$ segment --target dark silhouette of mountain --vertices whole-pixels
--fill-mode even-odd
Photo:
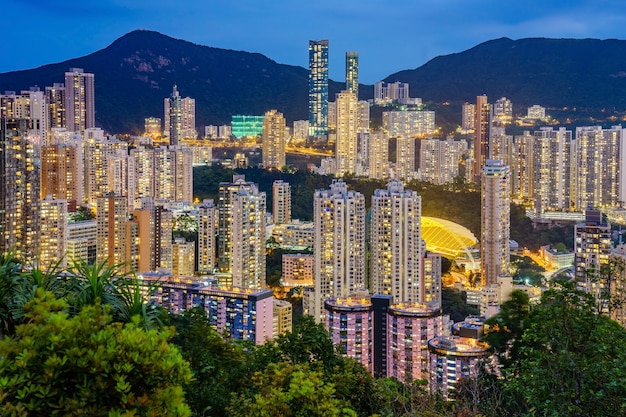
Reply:
[[[409,83],[411,96],[420,97],[427,101],[441,102],[446,101],[462,101],[475,102],[476,95],[487,94],[491,103],[504,95],[512,101],[516,112],[523,110],[518,107],[539,104],[545,107],[590,109],[625,110],[626,104],[626,41],[613,39],[604,40],[592,39],[557,39],[531,38],[516,40],[501,38],[483,43],[463,52],[437,57],[417,69],[401,71],[386,78],[387,82],[400,81]]]
[[[86,56],[33,69],[0,74],[0,91],[10,90],[19,91],[37,85],[41,87],[64,81],[64,74],[70,67],[78,67],[95,74],[97,125],[111,132],[141,133],[145,117],[163,117],[163,99],[169,96],[175,83],[182,96],[196,98],[196,122],[198,126],[229,123],[233,114],[261,114],[273,108],[284,113],[289,121],[307,118],[308,70],[303,67],[279,64],[260,54],[209,47],[171,38],[156,32],[137,30],[124,35],[106,48]],[[586,39],[546,39],[534,38],[515,40],[502,38],[483,43],[463,52],[436,57],[421,67],[392,74],[385,81],[401,81],[410,83],[411,96],[434,102],[473,102],[478,94],[487,94],[491,102],[503,95],[512,100],[515,113],[524,113],[524,107],[535,104],[555,108],[601,109],[625,111],[626,104],[626,41]],[[373,86],[360,85],[359,97],[363,99],[373,98]],[[330,98],[344,87],[344,83],[330,81]]]
[[[10,90],[15,91],[27,90],[30,86],[38,85],[41,89],[56,82],[64,82],[64,73],[74,66],[95,74],[96,104],[96,123],[108,131],[138,133],[143,131],[145,117],[163,117],[163,100],[170,95],[175,83],[182,97],[193,97],[196,101],[196,122],[198,126],[229,123],[233,114],[259,115],[270,109],[276,109],[284,113],[288,120],[306,119],[308,115],[308,70],[302,67],[279,64],[261,54],[207,47],[172,38],[153,31],[137,30],[122,36],[106,48],[86,56],[33,69],[0,74],[0,91]],[[329,88],[331,96],[345,87],[344,83],[330,82]],[[363,99],[372,98],[373,88],[362,87]],[[307,54],[305,43],[302,54]]]

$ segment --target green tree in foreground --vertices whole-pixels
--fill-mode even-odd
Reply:
[[[0,409],[0,414],[11,416],[37,415],[42,416],[190,416],[190,411],[184,400],[183,386],[191,381],[191,374],[187,365],[176,348],[168,344],[172,331],[144,330],[135,323],[112,323],[110,317],[99,304],[84,307],[76,316],[70,318],[66,312],[68,305],[64,300],[55,298],[52,294],[39,289],[34,300],[26,305],[26,324],[17,326],[15,334],[0,341],[0,403],[4,404]]]
[[[258,393],[250,397],[240,396],[229,410],[229,415],[236,417],[258,416],[263,417],[356,417],[357,415],[346,403],[339,399],[335,398],[335,389],[333,384],[324,381],[323,374],[318,371],[311,371],[307,365],[271,364],[262,372],[257,372],[253,378],[255,389]]]
[[[626,330],[617,323],[606,316],[597,312],[594,295],[576,290],[570,282],[555,282],[552,288],[542,295],[541,303],[528,311],[527,298],[514,291],[514,298],[503,304],[501,313],[487,321],[492,327],[486,338],[500,354],[501,366],[499,379],[490,374],[478,378],[475,386],[466,385],[461,391],[461,400],[464,404],[473,403],[469,408],[478,409],[486,416],[609,416],[626,415]]]
[[[211,416],[216,417],[227,416],[226,408],[230,401],[232,393],[242,390],[249,382],[248,363],[250,359],[248,350],[243,348],[247,345],[233,342],[222,337],[211,327],[210,322],[202,308],[197,307],[178,315],[171,315],[171,321],[176,329],[176,334],[172,340],[179,348],[184,358],[189,362],[194,378],[190,385],[186,388],[186,399],[192,411],[195,416]]]

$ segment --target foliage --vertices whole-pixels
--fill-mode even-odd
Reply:
[[[78,222],[83,221],[92,220],[96,218],[94,210],[88,207],[82,206],[78,206],[75,212],[69,214],[68,218],[69,222]]]
[[[479,312],[477,307],[466,304],[466,294],[463,292],[455,288],[444,287],[442,290],[442,310],[444,314],[449,314],[451,319],[455,322],[463,321],[468,316],[473,315],[477,315]]]
[[[179,348],[183,356],[189,363],[194,379],[187,387],[186,399],[192,411],[195,416],[226,416],[226,408],[230,400],[231,393],[236,392],[245,386],[245,382],[248,378],[247,365],[249,358],[249,350],[244,349],[245,346],[226,340],[217,333],[210,325],[209,319],[201,308],[197,307],[178,315],[170,315],[171,321],[176,329],[176,334],[172,340]]]
[[[261,416],[294,417],[298,416],[307,417],[311,416],[328,417],[354,417],[358,415],[343,401],[335,397],[334,385],[324,380],[322,372],[310,370],[307,365],[299,364],[276,364],[272,363],[262,372],[257,372],[253,377],[253,384],[258,394],[247,397],[241,394],[229,409],[229,415],[236,417]]]
[[[162,326],[163,309],[147,302],[149,297],[156,288],[152,286],[143,289],[136,279],[127,277],[123,275],[122,265],[108,265],[106,260],[99,264],[90,265],[82,260],[72,261],[68,270],[67,277],[69,287],[66,297],[71,309],[70,313],[75,314],[85,306],[98,304],[107,305],[114,320],[122,322],[130,322],[133,317],[138,315],[141,325],[146,328]]]
[[[509,305],[505,312],[494,320],[509,329],[509,333],[499,332],[489,334],[488,339],[501,353],[508,345],[511,348],[506,352],[510,360],[502,361],[502,393],[507,402],[504,408],[507,412],[499,415],[548,415],[591,416],[624,415],[626,411],[626,357],[623,347],[626,342],[626,330],[606,316],[597,313],[594,296],[577,290],[570,283],[556,282],[554,287],[543,293],[540,305],[534,306],[526,316],[525,300],[520,296]]]
[[[517,350],[517,345],[513,344],[521,338],[524,328],[524,321],[529,314],[530,308],[529,297],[526,292],[520,290],[516,290],[511,293],[510,299],[502,303],[499,313],[485,321],[486,326],[485,339],[493,349],[495,353],[499,355],[500,364],[510,364],[518,359]]]
[[[21,268],[19,261],[14,256],[11,252],[8,254],[0,257],[0,339],[5,335],[14,333],[17,320],[14,309],[14,296],[18,286]]]
[[[135,323],[111,323],[112,317],[98,304],[84,307],[75,317],[68,317],[67,303],[38,288],[34,300],[26,305],[27,323],[17,326],[16,335],[0,340],[0,397],[4,405],[1,414],[19,416],[32,415],[49,416],[83,415],[97,416],[146,415],[189,416],[190,412],[184,400],[183,385],[191,381],[191,373],[178,351],[167,343],[172,331],[143,330]]]
[[[380,378],[375,381],[375,396],[374,400],[379,408],[377,415],[381,417],[445,417],[453,415],[453,404],[444,402],[441,398],[435,395],[431,395],[427,387],[427,381],[423,380],[416,380],[405,384],[394,378]]]

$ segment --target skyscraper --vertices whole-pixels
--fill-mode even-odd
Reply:
[[[486,161],[489,156],[489,133],[491,118],[491,104],[488,103],[486,94],[485,95],[477,96],[475,110],[474,127],[475,131],[474,140],[474,150],[475,170],[476,176],[480,172]]]
[[[272,208],[274,224],[283,224],[291,222],[291,188],[289,183],[282,180],[275,180],[273,184],[272,191],[273,201]]]
[[[97,224],[96,249],[98,263],[106,262],[109,265],[118,265],[126,262],[126,244],[127,240],[126,231],[126,222],[128,218],[128,207],[126,197],[112,194],[108,194],[104,196],[97,198],[96,216]]]
[[[329,44],[328,40],[321,40],[319,41],[309,41],[309,136],[313,137],[326,135],[328,128],[328,52]]]
[[[393,303],[410,302],[424,302],[422,295],[424,289],[421,283],[421,264],[424,253],[421,236],[421,198],[416,192],[404,189],[402,182],[398,180],[389,180],[386,190],[377,189],[372,197],[372,214],[370,238],[371,245],[370,266],[370,276],[373,293],[380,294],[393,295]]]
[[[510,246],[509,238],[510,234],[510,168],[499,160],[488,160],[481,172],[481,198],[482,202],[481,219],[481,275],[483,284],[489,285],[498,284],[498,278],[509,276]]]
[[[286,123],[283,114],[274,110],[267,111],[263,120],[262,145],[262,161],[264,169],[282,169],[286,163],[285,157],[286,135]]]
[[[232,280],[233,286],[254,290],[261,290],[265,288],[266,273],[265,234],[266,194],[258,191],[256,187],[250,188],[243,187],[233,194],[232,207],[232,257],[231,262]]]
[[[216,208],[212,199],[206,199],[199,208],[198,225],[198,271],[201,273],[212,273],[215,265],[216,247],[215,249],[216,227],[217,220],[216,213]]]
[[[593,294],[598,299],[606,297],[605,291],[610,289],[604,287],[604,282],[600,279],[600,272],[601,268],[609,263],[609,257],[611,250],[611,225],[602,219],[602,211],[598,210],[589,209],[585,211],[585,221],[574,226],[574,250],[575,254],[574,261],[575,277],[578,285],[588,292]]]
[[[0,180],[3,184],[0,188],[0,254],[6,254],[12,249],[17,257],[33,258],[39,253],[39,224],[40,218],[39,207],[39,167],[36,142],[28,135],[29,123],[28,119],[12,119],[0,118]]]
[[[39,260],[41,268],[46,268],[58,262],[61,267],[67,265],[66,252],[66,246],[68,235],[67,227],[68,219],[67,200],[61,199],[56,199],[50,196],[40,201],[40,247]]]
[[[377,131],[370,134],[369,133],[367,167],[368,165],[368,174],[369,178],[380,179],[388,177],[389,169],[389,147],[387,134],[381,131]]]
[[[340,177],[348,173],[356,174],[357,170],[357,144],[358,122],[358,103],[355,95],[348,91],[342,91],[336,95],[336,113],[337,117],[335,153],[336,163],[336,167],[335,176]]]
[[[346,74],[345,78],[346,82],[346,90],[352,93],[356,96],[358,101],[358,89],[359,85],[358,78],[358,52],[346,52]]]
[[[82,68],[70,68],[69,72],[65,72],[65,103],[66,125],[68,131],[82,133],[85,129],[95,127],[95,98],[94,73],[85,73]]]
[[[55,145],[42,146],[41,151],[41,191],[40,196],[42,199],[49,195],[57,199],[64,199],[82,204],[83,192],[82,173],[79,166],[81,157],[76,146],[68,145]]]
[[[53,128],[66,128],[65,89],[65,85],[62,83],[54,83],[53,86],[49,86],[45,87],[46,102],[48,107],[48,114],[47,118],[48,126],[48,133]]]
[[[330,298],[345,297],[365,286],[365,202],[363,194],[353,191],[348,191],[346,184],[340,180],[333,180],[329,190],[316,190],[314,194],[314,212],[315,234],[314,243],[315,271],[315,302],[311,313],[317,322],[321,321],[324,301]]]
[[[575,153],[576,157],[574,176],[577,180],[576,184],[574,201],[576,209],[581,211],[586,209],[590,206],[597,207],[614,207],[624,203],[626,199],[626,171],[623,167],[626,159],[626,130],[619,126],[614,126],[608,130],[598,126],[576,127]]]
[[[169,98],[164,98],[164,136],[169,137],[169,145],[179,145],[182,139],[195,139],[197,135],[195,128],[195,99],[187,97],[183,98],[181,97],[176,85],[174,85],[172,93]]]
[[[232,183],[224,182],[219,184],[218,192],[219,198],[217,205],[218,213],[218,267],[220,272],[232,273],[233,247],[233,237],[234,207],[235,195],[243,190],[249,191],[251,195],[265,194],[259,193],[257,184],[250,182],[246,182],[244,175],[234,175]]]
[[[404,136],[397,137],[396,166],[396,177],[407,181],[412,179],[415,172],[415,138]]]

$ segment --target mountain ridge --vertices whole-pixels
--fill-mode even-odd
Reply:
[[[233,114],[261,114],[274,107],[290,121],[308,118],[308,70],[299,66],[281,64],[259,53],[212,47],[173,38],[155,31],[140,29],[122,35],[105,48],[84,56],[31,69],[0,73],[0,90],[22,91],[38,84],[40,88],[64,81],[64,73],[74,66],[95,74],[96,92],[96,124],[109,132],[141,134],[145,117],[163,117],[163,99],[169,96],[175,83],[183,97],[188,96],[196,99],[196,125],[227,124]],[[437,56],[418,68],[399,71],[384,78],[385,82],[400,81],[409,83],[412,97],[420,97],[425,102],[474,102],[476,95],[487,94],[491,101],[503,96],[512,100],[516,114],[525,106],[536,104],[553,108],[573,107],[622,112],[626,107],[626,41],[615,39],[576,39],[526,38],[515,40],[503,37],[484,42],[464,51]],[[372,85],[360,85],[359,99],[373,98]],[[343,89],[345,84],[330,80],[329,97]]]

